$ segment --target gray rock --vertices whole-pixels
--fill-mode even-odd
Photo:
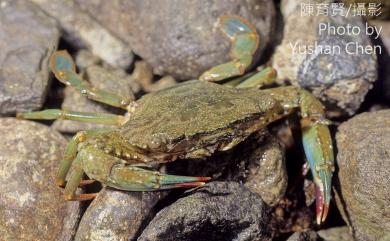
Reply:
[[[48,81],[49,72],[48,65],[48,59],[52,52],[57,46],[59,38],[59,32],[54,21],[48,17],[38,8],[29,2],[17,0],[17,1],[5,0],[0,3],[0,82],[0,115],[8,114],[12,114],[18,111],[26,111],[40,108],[44,101],[49,84]]]
[[[354,239],[348,227],[346,226],[342,226],[344,227],[338,227],[321,230],[320,230],[317,232],[320,237],[325,241],[354,241]]]
[[[382,98],[390,102],[390,68],[387,67],[390,65],[390,21],[382,21],[376,20],[374,21],[370,21],[370,24],[378,28],[382,28],[380,35],[380,40],[382,44],[381,46],[382,50],[382,54],[378,55],[378,68],[379,76],[374,90],[378,92]],[[374,95],[378,99],[379,95]]]
[[[320,237],[318,235],[315,231],[307,231],[303,232],[296,232],[287,239],[287,241],[321,241]]]
[[[111,92],[127,98],[134,99],[133,91],[139,91],[140,87],[130,76],[120,69],[105,68],[97,65],[93,65],[86,68],[83,77],[90,82],[93,87]],[[120,110],[88,99],[72,87],[66,87],[64,101],[62,105],[62,109],[76,111],[89,112],[110,113],[123,114]],[[61,132],[74,133],[78,131],[102,128],[107,128],[107,125],[98,124],[65,120],[56,120],[53,124],[53,128]]]
[[[266,131],[265,131],[253,136],[241,143],[231,151],[227,153],[220,153],[204,160],[194,160],[178,161],[171,164],[169,172],[173,172],[180,175],[199,176],[209,176],[216,180],[242,182],[251,191],[260,195],[264,202],[271,206],[273,206],[279,202],[284,195],[287,187],[288,181],[287,173],[285,165],[285,149],[279,142]]]
[[[12,118],[1,118],[0,123],[0,131],[1,135],[0,144],[0,236],[2,240],[12,241],[13,240],[68,241],[72,240],[80,214],[80,202],[68,202],[63,199],[62,190],[54,184],[54,180],[66,141],[59,133],[43,125],[28,121],[23,121]]]
[[[78,4],[71,0],[64,1],[60,0],[30,0],[41,8],[49,15],[56,19],[66,33],[64,36],[67,40],[76,46],[81,47],[86,47],[90,49],[92,53],[99,57],[106,62],[114,67],[122,68],[126,68],[133,62],[133,55],[130,48],[120,39],[111,33],[101,25],[92,17],[85,13],[80,9]]]
[[[88,50],[82,49],[80,49],[77,53],[75,60],[76,65],[79,69],[83,70],[91,66],[96,65],[100,65],[102,64],[100,58],[98,57]]]
[[[108,188],[103,188],[95,199],[88,208],[84,214],[78,228],[75,239],[76,241],[87,240],[94,240],[98,241],[103,240],[117,241],[128,240],[134,240],[144,226],[153,216],[153,206],[166,194],[162,192],[124,192]]]
[[[147,92],[153,92],[166,88],[170,87],[176,84],[177,83],[175,79],[171,76],[165,76],[160,79],[156,81],[153,81],[154,78],[153,73],[151,66],[144,61],[137,61],[135,64],[134,70],[131,75],[132,79],[141,85],[143,90]]]
[[[268,205],[273,206],[279,202],[284,195],[287,188],[288,180],[285,164],[285,151],[281,144],[273,136],[268,136],[262,143],[261,145],[252,152],[248,158],[242,158],[243,162],[245,160],[249,162],[245,183],[244,185],[253,192],[259,194],[261,197]]]
[[[353,5],[351,6],[356,6],[356,4],[360,3],[360,4],[364,3],[365,5],[366,12],[365,17],[369,19],[375,19],[390,20],[390,3],[389,1],[375,0],[345,0],[341,1],[343,2],[347,5],[345,6]],[[379,15],[377,16],[370,16],[368,12],[369,6],[369,4],[376,4],[378,11],[375,13]]]
[[[151,0],[141,1],[124,1],[120,0],[110,1],[84,1],[76,0],[82,9],[87,12],[114,33],[129,44],[134,51],[151,65],[156,74],[163,75],[171,75],[176,79],[185,79],[196,78],[204,71],[213,66],[227,61],[230,44],[216,27],[216,22],[218,17],[225,14],[236,14],[249,19],[257,28],[261,40],[259,54],[263,52],[273,36],[275,9],[272,1],[262,0],[248,0],[244,1],[222,0],[215,1],[199,0],[184,1],[178,0],[165,0],[155,1]]]
[[[390,205],[390,156],[389,152],[390,134],[390,109],[380,111],[365,113],[358,115],[339,126],[338,132],[336,137],[337,141],[337,146],[339,151],[337,157],[339,169],[338,177],[340,185],[337,190],[341,197],[337,199],[337,205],[342,214],[345,221],[352,227],[353,233],[355,238],[362,241],[379,240],[390,232],[390,217],[388,209]]]
[[[283,84],[287,83],[309,89],[316,96],[326,103],[329,117],[338,117],[342,115],[351,115],[355,113],[363,101],[366,94],[372,86],[372,84],[377,78],[377,63],[375,54],[347,54],[346,49],[347,43],[354,42],[364,46],[371,45],[370,39],[365,33],[365,26],[360,18],[349,15],[349,17],[338,16],[301,16],[301,8],[300,3],[305,3],[307,0],[298,0],[294,1],[286,1],[282,2],[284,11],[283,12],[285,20],[284,37],[282,42],[277,48],[273,57],[273,66],[278,72],[278,83]],[[359,27],[362,31],[359,35],[333,35],[326,32],[319,33],[319,23],[328,23],[335,27],[350,25]],[[339,52],[336,50],[331,54],[318,51],[311,53],[305,49],[309,46],[318,50],[317,46],[339,46]],[[353,51],[351,47],[347,50]],[[300,46],[301,50],[297,50]]]
[[[192,240],[249,240],[253,241],[258,240],[270,240],[270,235],[267,229],[267,224],[269,219],[266,206],[258,195],[252,193],[246,188],[237,183],[231,182],[212,182],[201,188],[188,192],[188,196],[181,198],[171,205],[161,210],[149,224],[138,239],[140,241],[165,240],[187,241]]]

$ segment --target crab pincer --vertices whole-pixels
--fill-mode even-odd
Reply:
[[[325,124],[319,123],[311,123],[311,126],[303,126],[303,144],[306,156],[308,160],[316,187],[316,203],[317,223],[320,224],[324,222],[328,214],[331,197],[331,186],[332,174],[334,170],[334,160],[333,151],[329,129]]]
[[[127,166],[117,165],[113,167],[112,172],[109,178],[104,181],[112,186],[122,190],[143,191],[152,191],[176,188],[189,188],[198,187],[204,185],[206,181],[208,181],[212,178],[208,177],[196,177],[186,176],[172,175],[163,173],[134,166]]]

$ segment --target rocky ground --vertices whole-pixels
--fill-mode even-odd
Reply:
[[[211,1],[205,0],[84,1],[80,0],[0,0],[0,240],[95,240],[99,241],[140,240],[265,240],[390,241],[390,112],[389,108],[390,98],[390,6],[386,3],[382,5],[383,15],[374,19],[370,18],[330,16],[301,16],[301,6],[306,0],[281,1],[253,0],[240,1],[226,0]],[[94,184],[77,191],[84,192],[101,191],[92,202],[65,202],[62,196],[63,191],[53,183],[67,140],[78,131],[96,129],[104,126],[64,120],[34,122],[13,118],[17,112],[54,108],[78,111],[125,114],[120,110],[91,101],[71,87],[65,87],[53,78],[48,65],[49,56],[57,49],[67,49],[75,59],[80,75],[94,87],[107,90],[132,100],[189,79],[198,77],[204,70],[228,60],[230,44],[216,27],[217,17],[227,13],[243,16],[253,23],[260,36],[260,46],[254,57],[254,67],[273,66],[278,72],[277,85],[295,85],[309,90],[325,104],[335,147],[336,169],[333,180],[333,198],[328,219],[321,227],[315,224],[314,185],[310,176],[303,177],[301,171],[304,160],[297,117],[280,121],[271,125],[269,130],[253,135],[227,154],[219,154],[205,160],[173,162],[160,168],[170,173],[213,176],[213,181],[198,189],[154,192],[124,192]],[[333,44],[344,46],[350,40],[363,44],[381,45],[382,53],[349,56],[345,51],[338,55],[295,55],[290,46],[290,42]],[[350,36],[323,36],[318,34],[317,27],[320,22],[330,22],[338,26],[350,24],[364,28],[365,24],[383,27],[378,40],[364,34]]]

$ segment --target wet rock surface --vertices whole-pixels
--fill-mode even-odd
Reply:
[[[312,230],[299,232],[296,232],[287,239],[287,241],[354,241],[354,239],[351,234],[348,227],[344,226],[345,227],[339,227],[327,229],[320,230],[316,232]]]
[[[333,35],[325,33],[319,34],[318,28],[320,23],[330,24],[336,27],[350,25],[365,29],[365,25],[360,18],[351,16],[347,17],[337,16],[301,16],[301,10],[300,3],[305,3],[304,0],[296,1],[282,1],[283,12],[285,22],[284,31],[284,37],[282,42],[276,49],[273,59],[273,66],[278,72],[278,83],[288,83],[308,89],[325,103],[327,107],[327,112],[330,117],[338,117],[344,115],[351,115],[355,113],[363,101],[365,96],[371,87],[373,82],[377,79],[376,58],[376,54],[349,54],[346,50],[347,43],[353,42],[359,45],[371,45],[369,37],[363,33],[359,35]],[[325,53],[324,51],[318,51],[310,54],[308,50],[309,46],[316,49],[315,45],[320,46],[339,46],[340,54],[337,50],[334,54]],[[355,51],[352,47],[347,50],[352,52]]]
[[[247,177],[244,185],[253,192],[259,194],[261,197],[268,205],[273,206],[284,196],[287,186],[288,179],[285,164],[285,151],[281,144],[273,136],[268,136],[262,145],[250,154],[249,160],[245,157],[241,159],[244,160],[249,161]]]
[[[264,51],[272,37],[275,13],[272,1],[261,0],[257,1],[252,0],[240,1],[225,0],[213,1],[200,1],[194,0],[190,1],[172,0],[155,1],[151,0],[143,1],[76,1],[84,11],[88,12],[107,28],[128,43],[134,51],[152,66],[156,74],[163,75],[170,74],[176,79],[184,80],[198,77],[205,70],[220,63],[226,62],[229,58],[230,43],[222,35],[216,26],[217,18],[224,14],[237,14],[248,19],[256,26],[261,39],[259,55]]]
[[[93,65],[86,68],[83,75],[83,78],[89,81],[93,87],[100,89],[134,100],[134,91],[139,91],[140,87],[130,76],[120,69],[107,68],[96,65]],[[71,86],[65,88],[65,98],[61,109],[76,111],[86,112],[109,113],[124,114],[124,112],[119,109],[105,105],[89,99],[74,88]],[[56,120],[53,125],[54,128],[62,132],[73,133],[83,130],[87,130],[111,127],[108,125],[98,124],[65,120]]]
[[[320,237],[318,235],[315,231],[308,231],[304,232],[296,232],[287,239],[287,241],[321,241]]]
[[[320,237],[325,241],[354,241],[354,238],[353,238],[349,228],[346,226],[342,227],[338,227],[321,230],[320,230],[317,232]]]
[[[63,198],[61,189],[53,183],[66,141],[60,134],[43,125],[28,121],[22,121],[11,118],[1,118],[0,123],[0,131],[1,135],[0,148],[0,239],[10,241],[15,240],[70,241],[75,233],[80,213],[80,202],[66,202]]]
[[[48,58],[56,48],[59,38],[59,32],[54,21],[48,17],[39,9],[28,1],[18,1],[2,0],[0,8],[0,91],[0,115],[12,114],[18,111],[23,111],[36,109],[40,108],[43,104],[48,86],[48,78],[49,74],[48,63]],[[30,34],[25,35],[26,31]]]
[[[102,26],[92,17],[82,11],[79,7],[79,5],[72,0],[65,1],[59,0],[31,0],[48,14],[57,20],[59,24],[66,32],[65,38],[70,42],[76,46],[89,48],[95,55],[99,57],[107,63],[115,67],[126,68],[133,62],[133,55],[130,48],[122,41]]]
[[[166,194],[163,192],[124,192],[104,187],[95,200],[93,201],[84,214],[82,219],[79,225],[75,239],[76,241],[87,240],[109,240],[113,241],[130,240],[134,240],[147,223],[150,221],[154,213],[154,205]]]
[[[390,217],[388,209],[390,202],[390,155],[389,151],[390,135],[390,110],[384,110],[375,112],[364,113],[357,116],[340,125],[336,138],[339,151],[337,157],[339,169],[338,177],[340,184],[338,192],[342,197],[337,203],[338,208],[344,213],[344,218],[347,223],[352,226],[353,234],[356,240],[381,240],[386,234],[390,233]]]
[[[258,195],[251,193],[248,189],[237,183],[233,182],[211,182],[205,186],[196,190],[188,192],[185,197],[181,198],[171,205],[161,210],[146,228],[138,239],[140,241],[165,240],[211,240],[271,240],[267,228],[268,217],[266,205]]]

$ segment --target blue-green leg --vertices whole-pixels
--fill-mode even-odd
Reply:
[[[106,113],[97,113],[81,112],[71,111],[56,109],[47,109],[47,110],[32,112],[18,113],[16,118],[23,119],[46,120],[52,120],[59,119],[68,120],[72,120],[84,122],[88,122],[100,124],[115,125],[121,125],[127,120],[124,116]]]
[[[139,161],[133,160],[125,160],[113,155],[105,153],[104,151],[96,148],[92,145],[84,147],[78,154],[83,161],[84,170],[89,177],[114,188],[130,191],[150,191],[185,187],[185,188],[201,186],[206,181],[211,179],[208,177],[195,177],[181,176],[166,174],[146,168],[147,163],[139,163]]]
[[[64,192],[64,196],[65,200],[72,201],[77,201],[90,200],[96,197],[97,193],[81,194],[76,195],[76,192],[77,188],[80,184],[84,175],[84,174],[81,157],[77,156],[73,162],[73,168],[68,181],[66,184]]]
[[[67,51],[63,50],[64,51],[58,51],[53,54],[50,59],[50,67],[52,71],[58,80],[63,83],[75,87],[81,93],[85,95],[90,99],[116,107],[124,109],[128,109],[131,102],[131,100],[117,95],[106,91],[94,88],[86,81],[83,80],[76,72],[76,68],[74,62],[72,58]]]
[[[219,26],[223,33],[231,42],[232,46],[230,52],[231,61],[214,67],[202,74],[199,79],[205,81],[217,81],[240,75],[244,74],[245,70],[252,64],[253,56],[257,49],[259,44],[259,38],[257,33],[255,27],[246,20],[238,16],[223,16],[219,18]]]
[[[274,99],[278,100],[284,108],[286,112],[291,112],[292,109],[299,108],[301,113],[301,124],[304,150],[316,185],[316,201],[317,223],[319,224],[325,221],[328,213],[330,200],[331,200],[331,183],[334,170],[334,156],[330,132],[328,126],[330,122],[326,120],[324,107],[321,102],[314,97],[310,92],[302,89],[289,86],[263,90],[263,92],[271,95]]]
[[[268,67],[258,72],[252,72],[240,77],[235,78],[224,83],[223,85],[225,85],[238,88],[256,88],[258,89],[264,87],[269,86],[275,83],[276,75],[276,70],[270,67]]]
[[[66,177],[68,173],[73,161],[76,157],[78,148],[78,145],[82,142],[86,141],[89,138],[98,134],[103,133],[109,131],[109,129],[98,129],[100,130],[82,131],[77,133],[68,143],[65,150],[63,158],[60,163],[60,165],[56,178],[56,184],[61,187],[64,187],[66,183]],[[80,183],[83,185],[85,184],[89,184],[91,182],[88,180],[84,180]]]

